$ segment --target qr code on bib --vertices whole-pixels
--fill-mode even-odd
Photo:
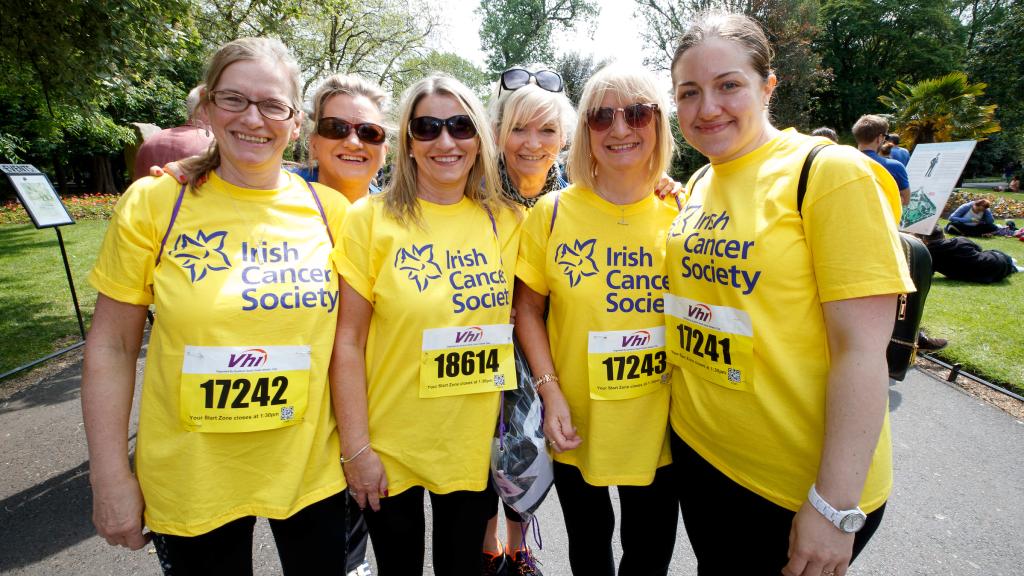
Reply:
[[[727,376],[729,381],[733,383],[740,383],[741,379],[741,375],[739,370],[734,368],[729,368]]]
[[[282,407],[280,417],[282,421],[291,421],[294,417],[294,406],[289,406],[287,407]]]
[[[501,387],[505,385],[505,376],[502,374],[495,374],[493,378],[494,384],[497,387]]]

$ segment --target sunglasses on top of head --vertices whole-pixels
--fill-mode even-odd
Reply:
[[[367,144],[380,145],[386,140],[386,132],[383,127],[372,123],[353,123],[334,117],[323,117],[317,124],[316,134],[324,138],[334,140],[342,140],[348,138],[353,130],[359,140]]]
[[[541,70],[536,72],[532,72],[523,68],[512,68],[503,72],[501,76],[501,88],[505,90],[512,91],[523,87],[530,83],[530,78],[534,79],[539,87],[550,92],[562,92],[564,88],[562,77],[556,72],[549,70]]]
[[[430,116],[421,116],[412,119],[409,124],[409,134],[417,141],[431,141],[437,139],[441,134],[442,130],[446,129],[452,138],[462,140],[472,139],[478,134],[471,118],[467,115],[456,115],[446,119],[442,119]]]
[[[658,105],[653,103],[646,104],[639,103],[619,108],[603,107],[591,110],[587,114],[587,124],[593,130],[600,132],[610,129],[614,122],[615,115],[620,111],[627,126],[634,129],[639,129],[648,125],[659,110]]]

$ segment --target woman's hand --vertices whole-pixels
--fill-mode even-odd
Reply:
[[[349,491],[362,511],[368,504],[374,512],[380,510],[380,497],[388,497],[388,482],[383,465],[379,457],[370,447],[365,452],[343,466],[344,471]]]
[[[820,576],[824,574],[845,575],[851,560],[854,540],[854,534],[848,534],[841,531],[805,501],[794,518],[789,539],[789,562],[782,570],[783,576]]]
[[[139,484],[134,475],[110,481],[92,481],[93,501],[93,522],[99,534],[111,545],[124,546],[132,550],[138,550],[145,546],[150,539],[150,533],[143,533],[143,519],[144,501]]]
[[[550,382],[543,386],[546,388],[541,396],[544,404],[544,431],[549,443],[556,452],[561,452],[577,448],[582,443],[582,439],[578,436],[576,429],[573,425],[569,406],[557,383]]]
[[[187,178],[183,172],[179,163],[175,161],[167,163],[163,168],[154,165],[149,168],[149,175],[153,177],[159,177],[165,174],[172,176],[179,184],[183,184],[187,183]]]
[[[661,199],[664,199],[670,196],[676,197],[684,191],[684,185],[672,179],[667,173],[664,173],[656,186],[654,193]]]

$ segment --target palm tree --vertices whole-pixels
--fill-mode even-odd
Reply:
[[[999,123],[994,119],[995,105],[981,105],[978,100],[984,95],[985,83],[969,83],[966,73],[958,71],[941,77],[924,80],[912,85],[899,81],[888,96],[880,96],[879,101],[889,108],[901,139],[909,148],[919,143],[945,142],[956,140],[985,140],[987,135],[1001,130]]]

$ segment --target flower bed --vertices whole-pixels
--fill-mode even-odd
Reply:
[[[117,194],[106,194],[95,193],[67,196],[60,198],[74,220],[87,220],[110,219],[114,207],[121,196]],[[31,223],[30,217],[19,201],[13,200],[0,205],[0,224],[22,224]]]
[[[990,210],[996,219],[1016,218],[1024,218],[1024,194],[1020,194],[1018,198],[1010,198],[1005,195],[1007,193],[998,194],[983,192],[978,189],[971,189],[957,188],[950,196],[942,213],[942,218],[947,218],[955,210],[964,203],[982,198],[988,199],[991,204]]]

